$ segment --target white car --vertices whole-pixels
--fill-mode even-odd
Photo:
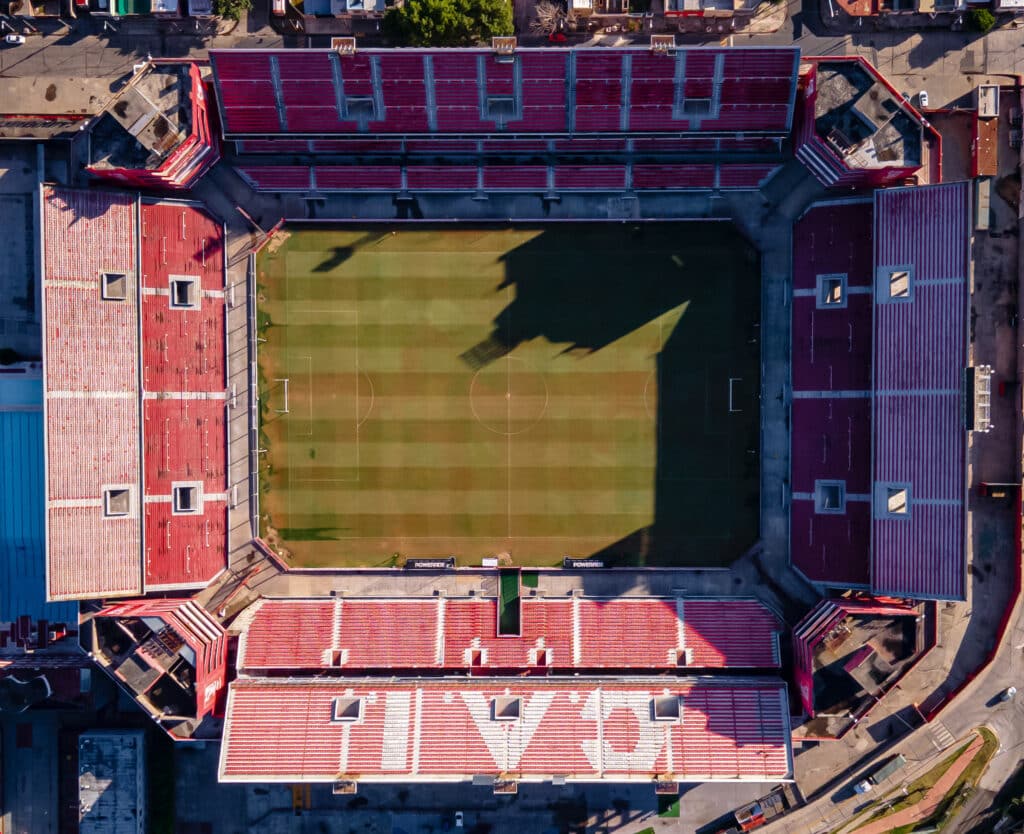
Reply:
[[[461,811],[456,811],[454,819],[456,828],[464,828],[464,813]]]
[[[17,34],[7,34],[4,39],[5,43],[8,45],[23,45],[27,42],[24,36]]]
[[[1013,699],[1017,693],[1017,688],[1014,686],[1010,686],[1001,693],[999,697],[1001,702],[1007,702]]]
[[[923,108],[927,108],[929,105],[929,99],[927,91],[921,90],[918,94],[919,107]]]

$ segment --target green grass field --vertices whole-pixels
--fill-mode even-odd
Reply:
[[[508,552],[514,564],[543,565],[598,554],[622,564],[726,565],[756,541],[758,531],[759,335],[760,280],[756,255],[728,226],[705,224],[608,224],[517,228],[288,229],[258,260],[259,354],[261,416],[261,522],[263,535],[297,566],[392,565],[394,557],[456,555],[461,564],[478,564],[482,557]]]

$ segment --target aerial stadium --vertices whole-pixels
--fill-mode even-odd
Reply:
[[[220,779],[235,782],[323,782],[349,793],[361,782],[472,781],[509,793],[520,782],[644,781],[669,794],[682,782],[792,780],[794,729],[815,715],[815,646],[856,617],[910,618],[928,601],[966,598],[969,431],[980,430],[968,327],[972,192],[968,182],[941,182],[939,134],[872,66],[857,58],[802,58],[796,48],[695,48],[521,49],[506,38],[489,49],[455,50],[212,50],[209,65],[150,62],[93,122],[117,142],[94,142],[90,187],[40,187],[46,462],[46,583],[48,599],[81,601],[80,642],[87,653],[175,738],[221,739]],[[824,601],[804,621],[770,584],[747,585],[730,566],[754,557],[776,578],[792,571]],[[179,98],[168,107],[145,93],[171,76]]]

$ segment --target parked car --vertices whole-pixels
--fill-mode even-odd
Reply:
[[[929,105],[929,99],[928,94],[926,90],[921,90],[918,94],[918,100],[920,108],[927,108]]]
[[[458,810],[455,814],[455,828],[463,828],[464,824],[464,812]]]
[[[10,45],[24,45],[26,41],[25,37],[18,34],[7,34],[4,39],[5,44]]]

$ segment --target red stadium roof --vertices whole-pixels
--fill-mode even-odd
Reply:
[[[787,696],[782,682],[641,679],[624,682],[604,682],[575,678],[566,681],[450,680],[412,682],[389,680],[292,680],[240,679],[230,685],[220,763],[221,782],[332,782],[343,778],[385,782],[466,780],[480,773],[525,781],[547,780],[557,775],[580,781],[649,781],[660,776],[681,781],[726,780],[766,781],[790,778],[792,771]]]
[[[970,182],[875,191],[875,264],[873,466],[875,508],[872,532],[872,584],[876,592],[894,596],[964,599],[966,560],[966,434],[962,412],[963,371],[968,361],[968,288],[971,233]]]
[[[494,598],[433,598],[413,599],[269,599],[254,604],[242,618],[238,669],[254,673],[331,668],[359,672],[383,669],[520,670],[544,668],[578,670],[712,668],[778,668],[780,662],[778,643],[779,622],[759,601],[739,599],[719,600],[672,598],[522,598],[520,637],[497,636]]]
[[[50,599],[110,597],[160,589],[201,587],[224,568],[226,559],[225,293],[222,227],[195,206],[178,203],[142,203],[132,196],[48,188],[43,189],[44,376],[46,396],[47,526],[47,594]],[[173,505],[179,489],[191,490],[187,507]],[[172,288],[181,287],[182,297],[171,300]]]
[[[285,135],[574,134],[716,132],[788,133],[792,125],[799,59],[798,48],[679,48],[672,57],[637,48],[579,49],[518,49],[511,61],[500,60],[487,49],[368,49],[345,58],[330,50],[212,50],[210,54],[225,137]]]

